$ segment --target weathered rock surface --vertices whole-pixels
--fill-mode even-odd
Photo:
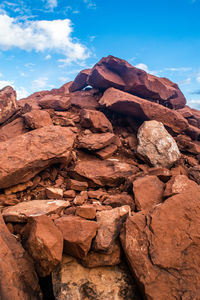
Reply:
[[[114,134],[107,132],[108,133],[104,133],[98,134],[99,133],[93,134],[86,134],[78,138],[79,143],[78,147],[90,150],[98,150],[103,148],[109,145],[115,141],[116,140],[116,136]]]
[[[90,74],[86,83],[95,88],[98,88],[104,90],[113,87],[139,96],[152,101],[158,102],[162,105],[177,109],[178,108],[182,108],[186,104],[186,100],[182,93],[178,87],[178,85],[165,78],[160,78],[147,73],[146,72],[131,65],[124,60],[115,57],[110,55],[110,56],[102,58],[91,70]]]
[[[46,194],[48,199],[62,199],[63,197],[63,190],[60,188],[53,187],[49,187],[47,188],[46,189]]]
[[[55,220],[56,225],[62,233],[63,234],[64,242],[64,252],[67,254],[74,256],[78,258],[82,258],[85,257],[90,249],[92,240],[95,237],[98,226],[96,222],[83,219],[77,216],[73,216],[67,215],[62,217]]]
[[[0,128],[0,142],[2,142],[23,134],[29,131],[26,127],[24,121],[22,120],[24,119],[20,117],[5,125]]]
[[[163,196],[166,197],[170,197],[177,194],[184,193],[191,189],[192,190],[194,194],[200,192],[200,188],[198,184],[192,180],[188,179],[189,178],[185,175],[175,175],[177,176],[172,176],[172,177],[166,184],[165,190]]]
[[[29,217],[33,217],[47,215],[55,214],[55,213],[59,214],[62,210],[70,205],[68,201],[60,200],[34,200],[32,201],[22,202],[12,207],[5,208],[2,213],[3,216],[6,222],[25,222],[27,221]]]
[[[31,256],[34,260],[36,265],[37,272],[43,277],[49,275],[55,267],[57,265],[62,261],[63,243],[63,238],[62,234],[54,224],[52,220],[48,216],[43,215],[38,217],[30,218],[26,227],[24,237],[26,239],[25,246]]]
[[[29,179],[33,177],[43,169],[54,163],[69,161],[72,148],[75,138],[75,134],[68,128],[52,126],[48,126],[35,130],[4,142],[0,143],[0,151],[1,155],[0,160],[0,188],[4,188],[28,181]]]
[[[27,300],[37,300],[42,299],[38,283],[38,279],[34,269],[32,261],[23,248],[19,242],[17,242],[15,237],[10,233],[5,224],[1,215],[0,216],[0,245],[1,243],[0,252],[0,300],[9,300],[14,299],[18,300],[22,299]]]
[[[133,191],[135,198],[136,209],[139,211],[142,210],[150,210],[156,205],[162,202],[163,195],[164,189],[164,184],[163,182],[159,180],[157,176],[147,176],[136,179],[133,183]]]
[[[112,124],[110,122],[102,112],[94,110],[84,109],[81,112],[81,125],[86,128],[88,128],[93,132],[113,132]]]
[[[0,124],[4,123],[4,122],[12,116],[17,110],[16,93],[12,87],[8,86],[7,86],[0,90]]]
[[[23,115],[23,117],[27,126],[32,129],[37,129],[45,126],[52,125],[53,125],[53,123],[48,112],[40,110],[37,111],[33,110],[32,111],[27,113]]]
[[[111,195],[107,195],[105,196],[105,200],[103,202],[104,205],[109,205],[114,208],[119,207],[126,205],[129,205],[132,211],[133,210],[135,209],[135,203],[132,197],[125,192],[123,192],[123,193]]]
[[[64,96],[62,95],[46,95],[39,100],[39,104],[42,108],[47,109],[52,109],[60,111],[64,111],[68,109],[70,107],[71,103],[69,95]]]
[[[98,228],[96,239],[95,237],[93,248],[98,251],[102,251],[104,252],[109,251],[116,241],[117,238],[121,229],[123,223],[129,215],[130,213],[130,207],[128,206],[121,206],[123,207],[118,207],[111,210],[97,212],[96,216],[97,220]]]
[[[108,267],[99,267],[90,269],[82,266],[74,257],[64,256],[61,266],[56,267],[56,269],[52,274],[52,279],[55,298],[59,300],[70,299],[83,299],[114,300],[137,300],[141,299],[138,295],[135,285],[132,281],[127,269],[124,265]]]
[[[188,176],[191,180],[195,181],[199,186],[200,184],[200,166],[196,166],[191,168],[188,170]]]
[[[73,106],[84,109],[95,109],[99,107],[100,106],[98,102],[98,101],[102,94],[97,90],[95,89],[92,89],[88,90],[83,90],[74,92],[70,94],[70,98],[72,106]]]
[[[88,85],[87,83],[87,79],[91,69],[86,69],[84,70],[83,70],[78,74],[73,82],[69,88],[70,93],[71,92],[74,92],[80,90]]]
[[[101,161],[92,157],[86,160],[79,160],[76,165],[73,171],[71,171],[72,175],[76,178],[83,178],[89,181],[89,185],[106,186],[117,186],[124,181],[127,177],[132,175],[138,172],[138,168],[136,166],[128,164],[129,163],[122,162],[116,159],[110,159]]]
[[[121,240],[124,251],[132,270],[136,277],[144,294],[146,299],[156,300],[159,299],[198,299],[200,292],[200,280],[199,271],[200,259],[199,254],[200,242],[200,221],[198,217],[200,210],[200,193],[194,193],[190,191],[170,197],[161,205],[157,206],[150,214],[138,213],[128,218],[121,236]]]
[[[180,157],[180,152],[176,143],[172,136],[167,132],[162,123],[155,121],[147,121],[139,128],[137,137],[138,141],[137,153],[155,167],[169,167],[173,165]]]

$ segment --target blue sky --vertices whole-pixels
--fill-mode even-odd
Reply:
[[[200,109],[200,0],[169,0],[165,1],[157,0],[125,0],[121,1],[107,0],[14,0],[0,1],[0,88],[8,84],[12,85],[17,91],[19,99],[36,91],[58,87],[67,82],[74,79],[79,70],[91,67],[102,57],[110,54],[125,59],[132,64],[158,76],[167,77],[178,84],[185,95],[190,106]]]

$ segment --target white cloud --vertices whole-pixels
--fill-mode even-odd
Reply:
[[[135,67],[143,70],[150,74],[155,75],[157,75],[158,71],[153,71],[149,70],[148,66],[147,65],[143,63],[138,63],[140,64],[135,65]]]
[[[23,87],[20,87],[20,88],[16,90],[17,96],[17,98],[18,100],[24,98],[28,97],[30,93]]]
[[[180,85],[187,85],[191,83],[191,78],[188,78],[179,82]]]
[[[55,7],[56,8],[58,5],[57,0],[42,0],[42,2],[46,2],[46,5],[45,5],[47,9],[50,9],[48,10],[53,11]]]
[[[192,68],[185,67],[175,68],[171,67],[173,68],[165,68],[164,70],[176,72],[183,71],[181,72],[186,72],[192,70]]]
[[[45,60],[47,60],[51,59],[51,54],[50,56],[49,54],[45,56]]]
[[[96,9],[96,3],[92,0],[83,0],[83,1],[87,6],[87,8],[92,9]]]
[[[68,19],[48,21],[43,20],[41,21],[27,21],[21,22],[4,14],[5,15],[0,15],[0,49],[7,50],[15,47],[26,51],[30,51],[43,52],[46,50],[61,54],[65,56],[65,59],[62,59],[63,62],[68,63],[75,62],[79,60],[84,60],[89,57],[89,50],[85,46],[78,42],[73,40],[71,36],[73,30],[71,21]]]
[[[14,87],[14,82],[12,81],[0,80],[0,89],[4,88],[6,86],[10,86]]]
[[[200,73],[199,73],[196,78],[197,82],[200,82]]]
[[[67,77],[59,77],[59,81],[63,83],[67,83],[69,80],[69,78]]]
[[[35,90],[43,89],[48,86],[47,85],[48,78],[46,77],[39,77],[39,78],[33,81],[32,84],[32,88]]]

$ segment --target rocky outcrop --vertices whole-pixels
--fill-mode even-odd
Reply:
[[[12,87],[7,86],[7,87],[4,88],[0,90],[0,124],[4,123],[4,122],[12,116],[17,110],[16,93]]]

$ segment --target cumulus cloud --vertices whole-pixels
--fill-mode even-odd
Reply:
[[[73,30],[71,21],[68,19],[48,21],[44,20],[40,21],[27,21],[22,22],[14,18],[12,18],[4,14],[0,16],[0,49],[5,50],[10,49],[14,47],[27,51],[43,52],[46,50],[51,51],[55,53],[61,54],[66,57],[61,61],[68,63],[84,60],[89,57],[89,52],[87,48],[83,45],[77,41],[74,41],[71,36]]]
[[[49,0],[45,1],[46,3],[47,9],[48,7],[51,11],[52,10],[56,7],[57,7],[58,3],[57,4],[57,0]],[[44,0],[43,1],[44,3]]]
[[[49,54],[45,56],[45,60],[47,60],[51,59],[51,54],[50,56]]]
[[[6,86],[10,86],[14,87],[14,82],[13,81],[1,80],[0,81],[0,89],[4,88]]]
[[[87,6],[87,8],[92,9],[96,9],[96,3],[92,0],[83,0],[83,1]]]
[[[47,83],[48,79],[47,77],[39,77],[39,78],[33,81],[32,84],[32,88],[35,90],[43,89],[47,87]]]
[[[23,87],[21,87],[16,90],[17,96],[18,101],[20,99],[25,98],[29,96],[29,92]]]
[[[138,63],[140,64],[135,65],[135,67],[143,70],[150,74],[154,75],[158,75],[156,74],[159,72],[150,70],[149,69],[147,65],[143,63]]]

